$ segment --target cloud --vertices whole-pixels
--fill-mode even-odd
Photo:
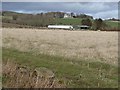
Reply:
[[[2,8],[3,10],[12,11],[22,12],[29,13],[39,13],[41,12],[56,11],[73,12],[76,13],[84,13],[92,15],[95,17],[99,17],[98,16],[102,18],[115,17],[119,16],[118,15],[116,12],[118,8],[118,6],[117,2],[98,2],[100,3],[96,2],[13,2],[15,3],[11,2],[3,2]],[[107,14],[108,13],[110,14]]]
[[[40,11],[36,10],[38,11],[27,11],[23,10],[19,10],[14,12],[23,13],[31,14],[31,13],[35,14],[40,13],[44,13],[42,12],[46,13],[47,11],[38,10]]]
[[[1,2],[119,2],[119,0],[10,0],[12,1],[8,0],[5,0]]]
[[[118,18],[118,10],[113,10],[109,11],[101,12],[94,14],[95,19],[96,18],[107,18],[105,19],[110,18]]]

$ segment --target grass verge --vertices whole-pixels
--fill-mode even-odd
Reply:
[[[93,88],[99,88],[97,87],[106,88],[117,88],[118,86],[118,71],[117,67],[108,64],[97,62],[93,62],[81,61],[76,60],[78,61],[72,59],[70,60],[67,58],[56,56],[45,55],[45,54],[36,55],[30,52],[21,52],[13,49],[9,49],[3,48],[3,54],[2,52],[3,62],[4,62],[9,59],[9,60],[13,60],[17,62],[19,64],[31,67],[31,68],[40,67],[45,67],[51,70],[55,73],[55,75],[59,80],[61,83],[65,83],[69,88],[73,87],[74,88],[88,88],[86,87]]]

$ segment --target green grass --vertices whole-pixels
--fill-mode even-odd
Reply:
[[[113,87],[117,87],[118,78],[118,74],[117,67],[113,66],[112,66],[108,64],[97,62],[91,62],[81,61],[77,61],[73,59],[70,60],[70,59],[62,57],[56,56],[45,55],[45,54],[36,55],[30,52],[22,52],[12,49],[7,49],[3,48],[3,54],[2,52],[3,58],[3,62],[9,59],[9,60],[13,60],[22,65],[26,65],[32,68],[39,67],[45,67],[53,71],[58,79],[61,81],[66,83],[67,85],[67,87],[81,88],[94,87],[109,87],[109,88]],[[99,82],[99,86],[98,84]]]
[[[81,24],[81,20],[83,19],[75,18],[58,18],[56,19],[55,20],[56,24],[71,25],[80,25]]]
[[[109,21],[105,21],[105,22],[109,27],[114,28],[118,28],[118,24],[120,26],[119,23],[120,25],[120,22],[115,22]]]

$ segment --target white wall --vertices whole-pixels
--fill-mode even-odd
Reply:
[[[69,25],[48,25],[48,28],[52,28],[55,29],[53,28],[57,29],[55,28],[60,29],[73,29],[73,26]]]

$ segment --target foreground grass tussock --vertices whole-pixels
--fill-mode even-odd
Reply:
[[[59,83],[63,84],[68,87],[75,87],[83,88],[92,87],[90,88],[97,87],[107,87],[109,88],[118,87],[118,75],[117,66],[112,66],[112,65],[99,62],[90,62],[82,60],[76,60],[63,57],[57,56],[55,56],[44,54],[35,55],[34,53],[30,52],[21,52],[13,49],[9,49],[3,48],[3,54],[2,52],[3,58],[3,62],[7,62],[7,60],[12,61],[10,62],[15,62],[20,65],[28,67],[33,69],[41,67],[49,68],[47,69],[51,70],[55,75],[57,79],[58,77]],[[4,74],[3,76],[3,80],[5,80]],[[5,83],[3,83],[3,86],[7,84]],[[40,87],[39,85],[38,87]]]
[[[5,61],[7,62],[3,62],[3,87],[8,88],[55,88],[66,87],[61,83],[59,83],[59,82],[55,77],[54,73],[50,70],[44,67],[35,68],[35,69],[28,67],[20,65],[10,60]]]

